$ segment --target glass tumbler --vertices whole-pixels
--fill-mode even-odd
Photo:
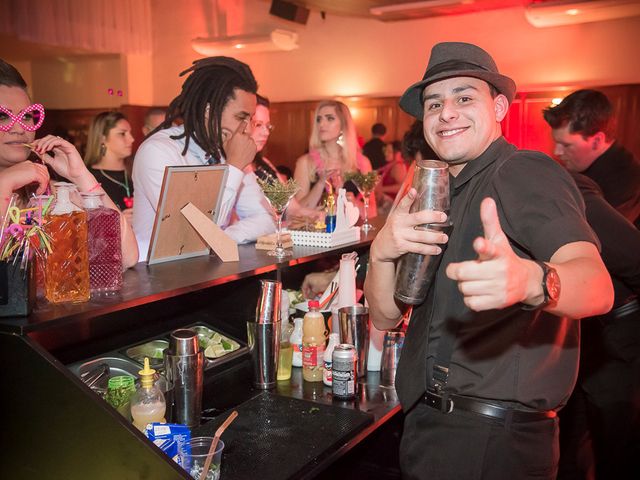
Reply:
[[[223,441],[219,440],[217,444],[209,467],[207,472],[203,472],[204,466],[214,437],[194,437],[185,445],[180,453],[181,462],[183,469],[187,471],[191,477],[197,480],[218,480],[220,476],[222,453],[225,445]]]

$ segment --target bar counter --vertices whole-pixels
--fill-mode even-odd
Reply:
[[[7,459],[2,468],[13,478],[92,478],[96,479],[145,478],[191,478],[185,472],[149,442],[142,434],[80,381],[66,366],[197,322],[207,324],[246,342],[246,321],[254,316],[260,279],[279,279],[286,288],[298,288],[306,273],[317,270],[318,264],[330,257],[335,262],[343,252],[366,252],[377,230],[373,230],[356,242],[329,249],[295,246],[292,256],[278,262],[252,244],[240,246],[240,262],[223,263],[213,255],[149,266],[142,263],[126,272],[122,291],[113,296],[97,298],[83,304],[50,305],[40,298],[30,317],[0,319],[0,350],[3,362],[2,383],[5,387],[4,426],[2,448]],[[334,402],[329,387],[301,381],[301,369],[294,368],[291,382],[279,382],[276,389],[266,394],[252,388],[248,357],[244,356],[205,373],[202,429],[221,422],[233,408],[238,408],[246,421],[248,408],[259,401],[294,402],[298,405],[312,405],[311,411],[346,413],[363,421],[324,449],[303,455],[288,475],[274,478],[317,478],[350,468],[359,471],[358,463],[365,454],[352,452],[369,449],[368,442],[390,425],[398,422],[400,408],[394,390],[378,386],[378,372],[371,372],[361,380],[358,397],[352,402]],[[233,478],[233,447],[229,449],[229,478]],[[295,446],[279,445],[286,450]]]

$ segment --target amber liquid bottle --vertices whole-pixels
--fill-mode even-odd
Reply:
[[[74,186],[66,183],[58,183],[56,191],[56,203],[50,214],[47,226],[47,231],[51,238],[52,253],[48,255],[45,265],[45,298],[52,303],[70,302],[77,303],[88,301],[90,297],[89,266],[88,257],[88,229],[86,212],[72,203],[70,199],[70,193]]]

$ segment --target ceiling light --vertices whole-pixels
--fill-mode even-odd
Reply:
[[[539,28],[609,20],[632,17],[640,15],[640,2],[636,0],[555,0],[535,1],[531,0],[525,7],[525,16],[530,24]]]
[[[290,51],[299,47],[297,43],[298,38],[298,34],[292,31],[281,29],[275,29],[270,34],[260,35],[242,35],[221,37],[197,38],[191,41],[192,48],[198,53],[208,56],[231,54],[240,50],[244,52]]]
[[[369,14],[379,16],[387,14],[418,11],[438,7],[473,3],[473,0],[426,0],[414,2],[388,5],[369,8]]]

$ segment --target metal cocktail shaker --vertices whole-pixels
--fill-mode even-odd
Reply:
[[[422,255],[414,253],[406,253],[400,259],[396,268],[396,273],[394,297],[405,304],[414,305],[422,303],[425,299],[433,278],[442,258],[442,254],[438,255]],[[449,180],[448,163],[432,160],[422,160],[417,162],[412,186],[417,190],[417,196],[410,209],[411,213],[424,210],[440,211],[448,214],[450,205],[449,192]],[[426,224],[416,228],[432,230],[448,231],[451,222],[443,224]]]
[[[256,310],[256,316],[255,321],[247,321],[247,328],[248,344],[253,372],[253,383],[256,388],[263,389],[269,389],[275,387],[281,334],[281,298],[282,286],[279,281],[261,280],[261,291]]]
[[[344,344],[350,344],[354,346],[356,350],[357,360],[357,378],[366,375],[369,344],[369,315],[368,308],[361,305],[355,305],[346,307],[339,308],[340,338],[340,342]]]
[[[196,332],[190,329],[178,329],[171,333],[169,349],[164,351],[165,368],[168,384],[173,387],[167,396],[167,409],[171,408],[171,417],[173,422],[183,424],[191,427],[198,426],[200,422],[202,407],[203,377],[204,367],[204,352],[200,349]]]
[[[395,376],[397,367],[404,341],[405,335],[404,331],[395,329],[385,332],[383,349],[381,362],[380,381],[380,385],[386,387],[391,387],[395,386]]]

